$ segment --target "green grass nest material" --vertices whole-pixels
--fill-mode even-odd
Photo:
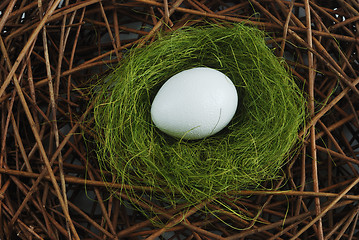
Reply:
[[[171,203],[185,202],[193,204],[234,191],[258,188],[263,181],[276,178],[287,157],[297,140],[298,129],[303,125],[305,100],[291,76],[266,45],[264,40],[265,34],[260,30],[240,24],[233,24],[228,27],[216,26],[200,26],[183,28],[169,34],[165,34],[149,45],[144,47],[131,49],[120,64],[98,86],[95,96],[96,102],[94,110],[95,130],[98,134],[96,153],[102,169],[112,172],[116,178],[117,182],[132,186],[154,187],[151,197],[161,198]],[[170,137],[159,131],[152,123],[150,113],[151,103],[162,84],[176,73],[187,69],[204,66],[216,69],[227,75],[234,83],[239,93],[239,103],[237,113],[229,125],[219,133],[203,140],[191,141],[178,140]]]

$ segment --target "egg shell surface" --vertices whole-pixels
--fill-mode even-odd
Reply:
[[[219,71],[214,69],[204,67],[200,67],[183,71],[173,76],[164,83],[154,98],[151,108],[151,117],[153,122],[160,130],[169,135],[176,138],[191,140],[201,139],[215,134],[226,127],[233,117],[236,111],[238,103],[238,95],[235,87],[232,81],[225,75]]]

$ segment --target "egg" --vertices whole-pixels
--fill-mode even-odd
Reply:
[[[227,126],[233,117],[236,111],[238,103],[238,95],[235,87],[233,83],[226,75],[219,71],[211,68],[203,67],[199,67],[183,71],[169,78],[162,86],[157,93],[152,103],[151,110],[151,118],[156,127],[166,134],[179,139],[194,140],[208,137],[217,133]]]

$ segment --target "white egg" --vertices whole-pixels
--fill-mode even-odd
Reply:
[[[231,120],[235,114],[238,102],[238,97],[236,89],[231,80],[225,75],[219,71],[211,68],[200,67],[183,71],[173,76],[165,82],[156,95],[153,101],[151,109],[151,116],[154,123],[160,130],[169,135],[178,138],[192,140],[204,138],[212,135],[223,129]]]

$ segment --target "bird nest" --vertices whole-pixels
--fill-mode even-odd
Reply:
[[[131,186],[144,186],[154,188],[150,196],[172,204],[186,202],[191,206],[210,199],[218,201],[223,205],[227,205],[219,199],[222,195],[231,195],[236,191],[260,188],[262,181],[277,179],[279,171],[298,138],[298,132],[304,121],[304,111],[305,101],[298,87],[289,74],[265,44],[263,31],[239,24],[224,26],[217,25],[185,27],[157,39],[153,43],[146,47],[132,49],[114,70],[94,87],[94,133],[99,136],[94,140],[97,144],[96,155],[102,168],[112,173],[119,183]],[[239,92],[240,106],[229,126],[214,136],[199,140],[174,139],[159,131],[151,121],[151,105],[159,87],[169,78],[181,70],[192,69],[196,67],[208,67],[218,69],[231,79]],[[137,199],[137,194],[127,190],[127,193]],[[200,91],[206,92],[205,84]]]
[[[238,1],[156,0],[102,1],[25,1],[5,0],[0,3],[0,91],[1,107],[0,206],[0,238],[41,239],[101,239],[105,238],[136,239],[322,239],[338,238],[359,239],[357,234],[359,165],[358,154],[358,100],[359,92],[357,88],[359,63],[357,59],[359,44],[357,37],[359,5],[353,0],[321,1],[248,0]],[[116,175],[101,167],[101,158],[94,154],[92,141],[99,138],[100,132],[94,131],[96,102],[90,96],[90,92],[100,79],[104,79],[131,53],[130,49],[154,45],[160,36],[166,36],[179,29],[204,25],[233,25],[234,23],[263,30],[266,34],[265,42],[277,59],[283,59],[287,68],[306,98],[306,124],[297,129],[295,137],[303,142],[295,151],[288,151],[287,160],[278,178],[263,182],[260,189],[242,188],[221,197],[222,205],[212,197],[191,205],[180,202],[169,204],[164,199],[148,197],[154,194],[152,185],[117,181]],[[295,117],[303,113],[296,111]],[[268,157],[273,153],[267,150]]]

